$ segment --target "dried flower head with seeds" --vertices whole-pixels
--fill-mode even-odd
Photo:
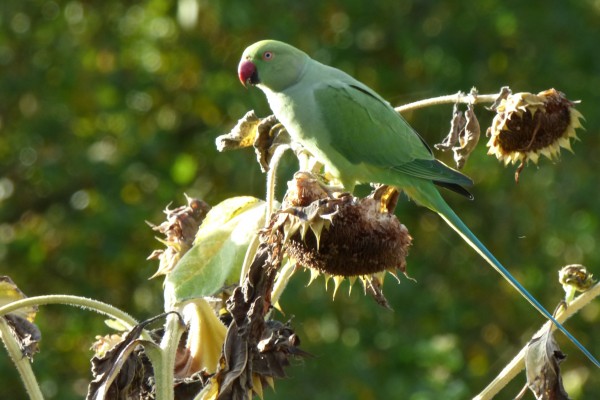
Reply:
[[[331,187],[327,186],[312,174],[303,172],[296,174],[295,179],[289,183],[289,188],[282,209],[278,213],[270,229],[281,229],[285,235],[284,248],[288,256],[302,266],[310,268],[313,278],[320,274],[334,278],[336,289],[345,277],[360,277],[366,289],[373,275],[383,276],[388,271],[396,276],[398,270],[405,275],[406,265],[406,258],[412,239],[406,227],[398,220],[393,211],[397,197],[384,187],[378,188],[373,195],[366,198],[357,198],[345,193],[338,193]]]
[[[406,265],[405,259],[411,239],[406,227],[399,222],[395,215],[379,210],[380,203],[378,199],[370,198],[358,199],[348,195],[344,195],[337,199],[329,199],[316,202],[311,206],[293,210],[286,216],[290,239],[286,246],[287,253],[302,265],[328,274],[348,277],[372,274],[388,270],[394,274],[398,268],[404,274]],[[309,226],[311,234],[307,233],[304,224]]]
[[[495,109],[496,115],[487,133],[490,138],[487,144],[489,148],[488,154],[492,154],[506,164],[520,162],[515,178],[518,182],[519,174],[526,162],[530,160],[537,164],[540,155],[544,155],[550,159],[556,159],[559,155],[561,146],[571,151],[570,138],[577,139],[575,129],[582,127],[580,120],[583,116],[573,107],[577,103],[567,99],[564,94],[553,89],[549,89],[536,95],[531,93],[522,93],[510,94],[500,101]]]

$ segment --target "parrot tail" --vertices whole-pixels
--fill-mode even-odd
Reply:
[[[412,188],[403,188],[408,195],[418,203],[429,208],[439,214],[446,222],[451,227],[484,259],[527,300],[533,305],[533,307],[549,320],[577,346],[596,366],[600,368],[600,364],[596,358],[561,324],[528,292],[477,238],[464,223],[446,202],[433,184],[427,184]]]

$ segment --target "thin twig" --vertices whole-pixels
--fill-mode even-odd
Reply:
[[[524,360],[527,348],[526,345],[489,385],[479,394],[472,399],[475,400],[487,400],[492,398],[525,368]],[[561,324],[588,304],[595,298],[600,296],[600,282],[573,300],[566,308],[562,307],[555,318]],[[553,331],[557,328],[549,321],[533,335],[532,338],[537,336],[548,329],[548,324],[552,324],[551,329]]]
[[[463,103],[464,104],[493,103],[498,98],[499,94],[474,95],[470,93],[466,94],[461,92],[455,94],[442,96],[426,99],[400,106],[395,108],[397,112],[401,113],[435,105]]]

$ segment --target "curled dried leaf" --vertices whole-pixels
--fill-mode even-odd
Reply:
[[[474,108],[473,104],[468,104],[467,110],[463,112],[458,109],[458,104],[454,104],[453,113],[450,130],[445,139],[440,143],[435,145],[435,148],[442,151],[452,150],[454,154],[454,159],[458,169],[463,168],[469,156],[475,148],[480,138],[480,125],[474,112]]]
[[[227,302],[227,308],[230,313],[232,320],[228,328],[217,372],[210,380],[209,385],[205,388],[204,399],[247,399],[254,393],[262,397],[264,383],[272,387],[275,378],[285,376],[284,369],[288,364],[288,357],[305,355],[297,347],[300,341],[288,325],[264,320],[270,308],[270,296],[277,272],[280,268],[283,255],[282,248],[283,235],[278,231],[262,230],[260,237],[260,243],[242,285],[234,290]]]
[[[458,104],[454,104],[453,109],[450,130],[448,134],[441,143],[433,145],[435,148],[442,151],[446,151],[452,149],[458,143],[459,139],[460,133],[464,128],[466,124],[466,120],[464,116],[463,112],[458,109]]]
[[[474,112],[474,108],[473,104],[469,104],[465,113],[465,125],[459,136],[459,145],[452,148],[454,155],[454,159],[458,169],[462,169],[464,166],[469,156],[473,151],[478,143],[480,136],[480,125]]]
[[[223,152],[221,151],[233,150],[252,146],[258,134],[257,129],[261,120],[255,114],[254,110],[250,110],[244,115],[232,129],[229,133],[216,137],[216,146],[218,151]]]
[[[265,118],[258,118],[252,109],[243,116],[229,133],[217,137],[216,144],[218,151],[233,150],[253,146],[257,155],[257,159],[263,172],[269,171],[269,164],[276,148],[281,145],[289,145],[291,140],[287,132],[281,123],[272,115]]]
[[[284,324],[275,320],[264,321],[259,314],[255,305],[249,311],[248,316],[254,316],[241,327],[234,320],[229,328],[223,349],[218,371],[214,376],[211,383],[218,388],[215,399],[247,399],[250,393],[258,394],[261,398],[264,385],[273,386],[274,379],[280,379],[286,377],[285,368],[289,366],[291,357],[306,357],[311,355],[299,349],[300,341],[297,335],[288,323]]]
[[[166,215],[166,220],[159,225],[155,225],[147,221],[147,224],[151,226],[153,230],[165,235],[165,239],[157,239],[166,245],[166,249],[154,250],[147,260],[156,259],[160,261],[159,268],[151,278],[161,275],[166,275],[170,273],[181,258],[193,245],[199,227],[210,209],[209,205],[201,200],[189,197],[185,195],[187,201],[187,205],[181,206],[172,210],[167,207],[164,211]]]
[[[527,385],[535,396],[537,400],[568,400],[569,396],[563,387],[559,364],[567,357],[560,350],[556,342],[550,329],[551,325],[547,324],[547,328],[544,333],[532,340],[527,347],[525,358]]]
[[[142,346],[158,346],[154,343],[140,339],[140,335],[146,326],[167,314],[162,314],[139,323],[128,332],[121,335],[113,335],[102,337],[96,336],[97,340],[92,347],[96,354],[91,360],[93,380],[89,384],[86,400],[113,399],[150,399],[154,398],[154,379],[152,366]]]
[[[290,365],[289,358],[292,356],[306,357],[311,355],[299,348],[300,344],[300,339],[291,326],[290,322],[285,323],[275,320],[270,320],[266,322],[266,328],[262,334],[260,340],[257,344],[259,355],[253,364],[253,369],[255,373],[262,377],[282,378],[286,376],[284,369]]]
[[[281,145],[289,145],[291,140],[287,132],[281,123],[276,119],[274,115],[268,117],[261,120],[257,127],[257,135],[253,143],[253,144],[257,158],[263,172],[267,172],[272,158],[276,148]]]

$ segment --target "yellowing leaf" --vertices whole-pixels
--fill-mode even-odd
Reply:
[[[188,377],[199,371],[204,370],[208,373],[211,374],[216,372],[218,364],[221,354],[221,350],[226,337],[227,329],[221,320],[216,316],[214,311],[204,298],[198,298],[186,304],[183,308],[181,312],[188,329],[184,355],[185,359],[180,362],[176,371],[176,376],[183,378]]]
[[[16,285],[9,276],[0,276],[0,307],[15,301],[23,299],[27,297]],[[37,312],[37,307],[25,307],[10,313],[27,320],[32,323]]]
[[[37,306],[31,306],[19,309],[0,317],[6,321],[20,348],[23,355],[32,360],[33,355],[39,351],[38,344],[41,339],[41,333],[39,329],[33,322],[38,310]],[[10,277],[6,276],[0,276],[0,307],[13,302],[26,298],[25,294],[17,287]]]
[[[212,295],[220,290],[223,286],[237,281],[247,248],[252,238],[264,224],[265,206],[264,201],[248,196],[227,199],[211,209],[199,229],[193,246],[179,262],[175,268],[167,277],[165,281],[165,291],[168,303],[180,303],[189,299]]]

